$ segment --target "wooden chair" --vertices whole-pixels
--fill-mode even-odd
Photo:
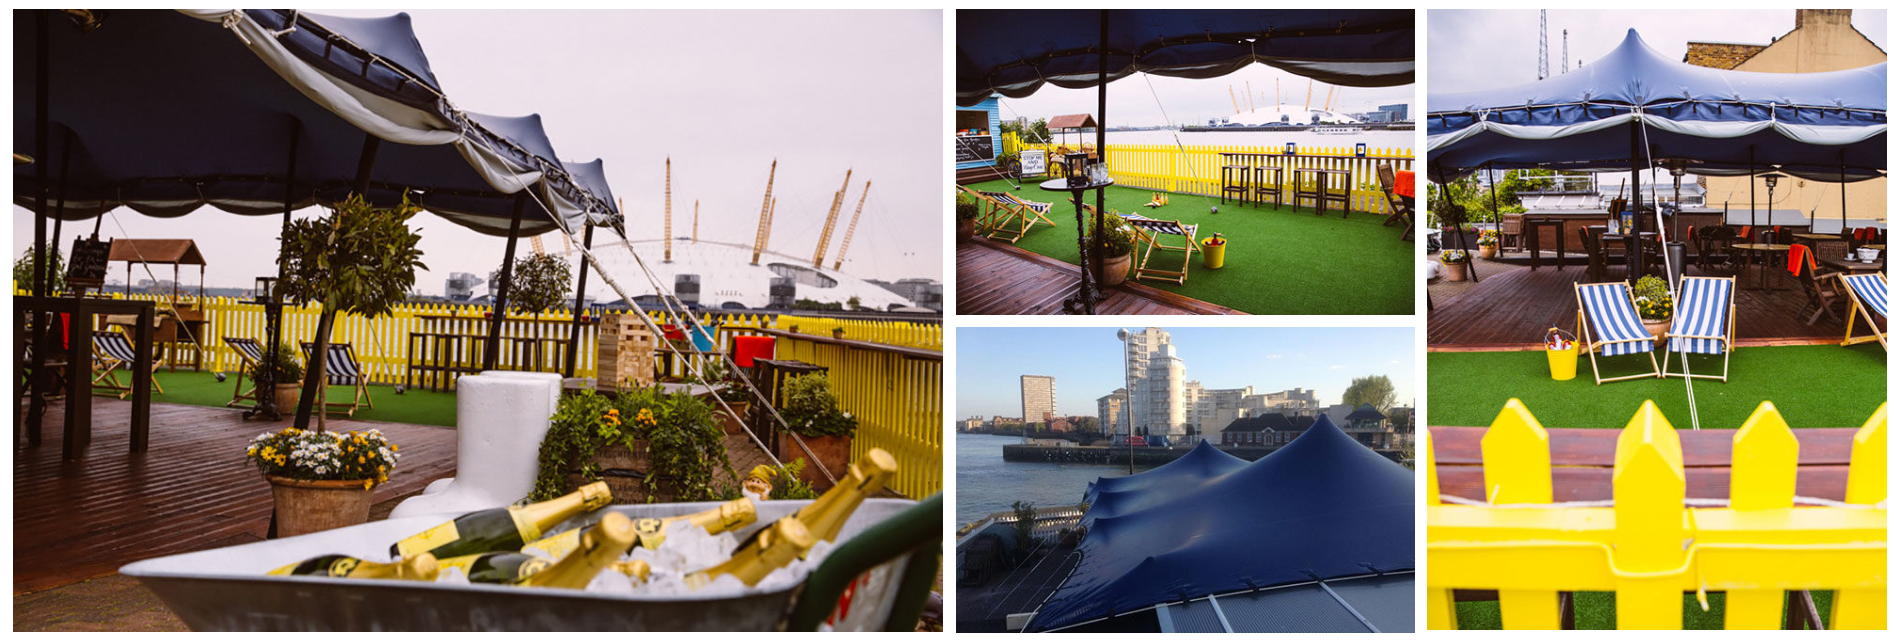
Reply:
[[[248,400],[254,402],[258,400],[257,390],[253,382],[249,390],[243,389],[251,373],[262,369],[264,360],[263,349],[256,340],[223,336],[222,338],[226,345],[232,348],[240,360],[240,366],[237,373],[233,397],[226,407],[238,407]]]
[[[1122,217],[1129,223],[1136,237],[1136,241],[1145,247],[1140,260],[1134,271],[1135,279],[1154,278],[1170,280],[1183,285],[1186,280],[1193,254],[1200,251],[1195,236],[1197,225],[1186,225],[1176,220],[1159,220],[1133,214],[1127,214]],[[1148,268],[1148,263],[1155,250],[1163,252],[1176,251],[1183,253],[1183,261],[1179,272]],[[1170,246],[1161,241],[1160,236],[1177,236],[1185,238],[1184,246]]]
[[[1634,304],[1630,287],[1626,281],[1606,283],[1574,285],[1578,303],[1577,326],[1575,333],[1582,342],[1582,347],[1589,355],[1597,384],[1612,381],[1662,376],[1661,367],[1653,355],[1655,340],[1642,323]],[[1610,378],[1601,378],[1596,350],[1603,357],[1642,354],[1648,354],[1652,368],[1651,372]]]
[[[1840,345],[1845,346],[1876,340],[1884,348],[1888,349],[1887,339],[1877,323],[1880,318],[1888,319],[1887,311],[1888,281],[1883,272],[1862,274],[1845,274],[1838,276],[1845,284],[1844,290],[1852,302],[1852,308],[1846,320],[1846,336]],[[1873,335],[1868,336],[1852,337],[1854,325],[1862,317]]]
[[[1512,248],[1518,250],[1524,248],[1525,244],[1522,235],[1522,213],[1504,214],[1500,223],[1499,234],[1499,243],[1502,248]]]
[[[367,386],[368,374],[355,358],[350,343],[333,343],[328,345],[327,361],[324,380],[319,381],[317,397],[323,401],[325,412],[350,416],[365,405],[373,409],[373,399],[369,394]],[[333,384],[354,387],[354,396],[350,402],[330,402],[327,397],[327,387]],[[313,344],[303,341],[302,349],[307,366],[315,366],[311,354]]]
[[[1811,310],[1805,324],[1810,325],[1815,324],[1822,315],[1841,322],[1846,321],[1832,308],[1843,303],[1846,296],[1838,290],[1840,282],[1836,273],[1818,274],[1816,262],[1812,253],[1806,250],[1798,278],[1802,288],[1808,296],[1807,304],[1797,313],[1804,315]]]
[[[1738,230],[1733,227],[1724,225],[1715,225],[1694,230],[1697,256],[1696,265],[1704,272],[1724,272],[1731,273],[1735,271],[1737,263],[1731,249],[1738,236]]]
[[[1393,226],[1399,222],[1404,222],[1405,228],[1402,239],[1407,240],[1412,240],[1415,226],[1413,209],[1404,203],[1402,198],[1395,193],[1396,179],[1394,167],[1389,163],[1380,163],[1377,167],[1377,174],[1381,189],[1393,213],[1384,221],[1384,226]]]
[[[988,205],[987,209],[977,220],[978,231],[991,239],[1001,240],[1014,244],[1038,224],[1045,224],[1051,227],[1058,226],[1044,214],[1051,209],[1054,204],[1023,200],[1006,193],[977,191],[958,184],[958,188]],[[1018,223],[1011,229],[1010,222]]]
[[[1705,378],[1727,381],[1735,330],[1734,277],[1708,277],[1682,276],[1673,324],[1666,338],[1667,348],[1663,355],[1662,376]],[[1686,373],[1686,361],[1689,353],[1720,355],[1723,361],[1722,373],[1718,375]],[[1671,353],[1682,352],[1683,370],[1677,374],[1668,370]]]
[[[119,399],[125,399],[132,391],[131,384],[118,380],[117,372],[122,370],[135,375],[136,350],[123,333],[107,331],[92,334],[96,375],[92,382],[94,391],[104,390],[109,394],[117,391]],[[163,365],[164,360],[154,347],[150,374],[154,372]],[[151,386],[160,394],[165,392],[154,375]]]

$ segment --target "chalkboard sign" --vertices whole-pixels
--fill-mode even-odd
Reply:
[[[995,157],[994,146],[994,138],[990,136],[956,136],[956,159],[957,163],[987,160],[991,160]]]
[[[109,242],[76,237],[70,253],[66,278],[67,286],[73,290],[102,288],[107,266]]]

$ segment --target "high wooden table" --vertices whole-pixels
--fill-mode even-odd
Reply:
[[[1775,290],[1768,285],[1765,278],[1766,266],[1772,254],[1789,252],[1791,244],[1744,243],[1731,245],[1731,249],[1749,254],[1757,265],[1755,286],[1750,289],[1767,290]]]

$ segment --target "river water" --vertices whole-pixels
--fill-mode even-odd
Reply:
[[[1032,462],[1005,462],[1002,456],[1003,445],[1021,443],[1020,437],[957,433],[956,438],[956,512],[958,528],[995,512],[1008,511],[1017,499],[1039,507],[1070,506],[1079,503],[1084,496],[1088,483],[1102,476],[1114,477],[1128,475],[1126,466]],[[1152,467],[1139,467],[1143,471]]]

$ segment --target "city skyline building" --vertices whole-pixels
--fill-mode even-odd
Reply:
[[[1100,421],[1100,427],[1103,432],[1111,435],[1125,433],[1127,425],[1127,389],[1123,387],[1097,399],[1097,416]]]

